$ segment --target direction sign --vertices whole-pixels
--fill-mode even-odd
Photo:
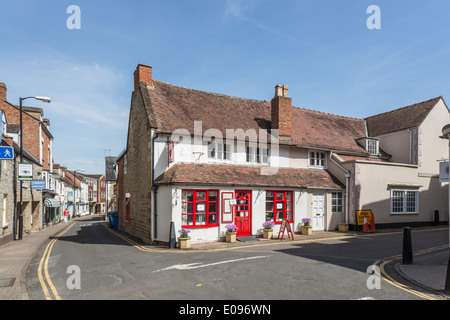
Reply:
[[[1,146],[0,147],[0,160],[10,160],[14,158],[14,151],[13,147]]]
[[[46,189],[46,181],[44,180],[33,180],[32,179],[31,184],[32,189],[36,189],[41,190]]]

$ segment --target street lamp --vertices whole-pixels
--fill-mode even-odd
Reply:
[[[33,99],[41,101],[46,103],[50,103],[51,101],[52,100],[48,97],[38,96],[29,96],[31,97],[19,98],[20,104],[20,163],[24,162],[23,161],[23,130],[22,119],[23,109],[22,102],[25,100],[29,99]],[[21,240],[23,236],[23,201],[22,192],[23,182],[21,179],[20,184],[20,204],[19,225],[19,235],[18,239]]]
[[[76,208],[75,199],[76,177],[76,172],[83,172],[86,170],[82,169],[78,169],[80,170],[75,170],[74,173],[74,179],[73,198],[74,196],[73,201],[73,209],[74,207],[73,214],[74,212],[73,217],[76,217]]]
[[[446,278],[444,288],[444,292],[449,293],[450,295],[450,228],[449,231],[449,254],[447,266]],[[450,124],[447,125],[442,128],[442,137],[440,138],[448,139],[450,140]],[[450,206],[450,189],[449,191],[449,208]],[[450,221],[450,215],[449,217],[449,223]],[[450,148],[450,143],[449,146]]]

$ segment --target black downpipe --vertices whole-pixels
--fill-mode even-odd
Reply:
[[[154,239],[158,238],[157,237],[157,230],[158,232],[157,225],[158,216],[157,211],[157,198],[158,186],[155,185],[154,171],[154,165],[155,167],[154,160],[155,160],[154,153],[154,145],[155,139],[160,135],[157,131],[153,137],[152,136],[151,150],[152,156],[151,154],[152,178],[152,185],[151,187],[154,193]]]

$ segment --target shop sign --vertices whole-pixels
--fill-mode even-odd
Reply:
[[[19,181],[32,181],[33,179],[33,165],[28,163],[19,163],[18,172],[18,177]]]

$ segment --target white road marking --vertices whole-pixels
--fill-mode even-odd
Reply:
[[[221,264],[231,263],[241,261],[258,259],[267,258],[271,256],[254,256],[256,257],[251,257],[238,259],[223,261],[207,264],[202,264],[202,262],[189,264],[175,265],[162,269],[154,271],[152,273],[157,272],[171,270],[189,270],[213,266]]]

